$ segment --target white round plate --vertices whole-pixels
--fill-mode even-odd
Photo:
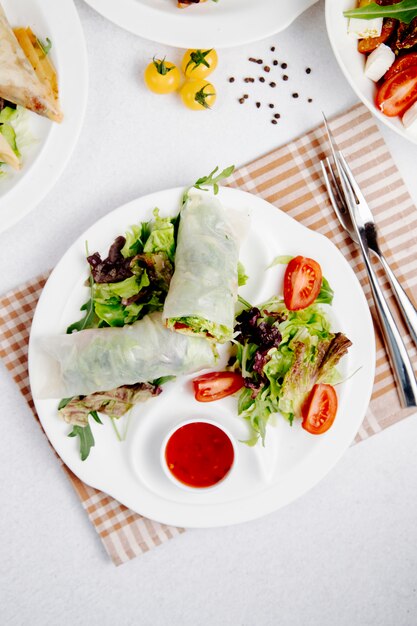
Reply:
[[[346,78],[357,95],[377,119],[385,125],[413,143],[417,143],[417,137],[411,135],[404,127],[399,117],[392,118],[382,114],[375,104],[376,86],[374,82],[365,76],[364,69],[366,57],[357,51],[357,40],[347,34],[348,21],[343,15],[343,11],[356,7],[358,3],[354,0],[326,0],[326,22],[328,35],[337,61]]]
[[[153,41],[182,48],[222,48],[236,46],[265,38],[288,27],[301,13],[318,0],[292,0],[285,2],[274,0],[219,0],[215,3],[211,0],[182,9],[177,8],[177,0],[84,0],[92,7],[112,22],[133,33]]]
[[[259,304],[280,291],[284,269],[282,265],[266,270],[275,256],[303,254],[318,261],[335,292],[333,310],[334,330],[342,330],[354,343],[343,363],[342,374],[347,380],[338,387],[339,409],[335,424],[324,436],[314,436],[306,433],[297,422],[292,427],[282,418],[277,418],[275,426],[269,426],[265,446],[248,447],[239,442],[238,462],[232,476],[215,490],[192,492],[178,488],[166,477],[160,463],[160,447],[168,431],[178,423],[190,419],[212,419],[218,421],[238,440],[247,439],[247,424],[237,416],[237,398],[230,397],[211,403],[198,403],[193,397],[190,374],[166,385],[161,395],[133,408],[126,440],[122,443],[117,441],[109,419],[103,417],[104,425],[91,424],[96,444],[85,462],[80,461],[77,441],[67,437],[70,427],[57,416],[57,400],[41,400],[34,394],[35,405],[43,427],[52,444],[67,466],[84,482],[109,494],[138,513],[161,522],[188,527],[209,527],[237,523],[262,516],[294,500],[320,480],[331,468],[351,443],[364,417],[373,385],[375,353],[373,328],[369,311],[363,292],[350,266],[335,246],[325,237],[307,229],[262,199],[236,189],[222,188],[218,196],[223,204],[251,214],[250,232],[242,248],[240,257],[249,276],[248,284],[241,291],[242,297]],[[124,232],[129,225],[150,218],[152,209],[157,205],[164,216],[177,214],[183,187],[152,194],[134,201],[112,212],[83,233],[62,258],[51,275],[41,295],[32,326],[29,350],[29,367],[32,390],[38,389],[43,369],[42,354],[38,347],[39,337],[65,332],[67,325],[80,317],[79,307],[90,297],[85,282],[88,272],[85,257],[85,241],[91,252],[98,250],[104,255],[116,236]]]
[[[11,172],[0,178],[0,232],[9,228],[37,205],[57,181],[68,161],[76,144],[81,129],[87,101],[88,79],[87,58],[84,37],[80,22],[72,0],[1,0],[4,10],[12,27],[29,25],[39,38],[45,40],[47,36],[52,42],[51,57],[57,70],[61,105],[65,117],[61,124],[57,124],[28,111],[30,131],[34,139],[31,146],[25,154],[22,169],[18,172]]]

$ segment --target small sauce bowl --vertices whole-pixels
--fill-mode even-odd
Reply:
[[[168,432],[162,443],[160,454],[160,461],[165,474],[176,485],[189,491],[198,491],[212,489],[224,482],[230,475],[236,463],[237,451],[235,441],[227,429],[212,420],[204,419],[194,419],[180,422]]]

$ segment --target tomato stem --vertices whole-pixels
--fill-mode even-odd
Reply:
[[[158,73],[164,76],[165,75],[170,71],[174,69],[174,66],[168,68],[165,62],[165,57],[161,60],[162,59],[157,59],[153,56],[153,63]]]
[[[187,71],[190,65],[194,64],[194,67],[190,70],[193,71],[201,65],[207,66],[205,67],[210,68],[210,66],[205,57],[212,51],[212,49],[204,51],[202,50],[197,50],[190,53],[190,59],[185,67],[185,71]]]

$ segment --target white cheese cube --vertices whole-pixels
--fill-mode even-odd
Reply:
[[[417,137],[417,102],[415,102],[404,114],[402,118],[403,126],[415,137]]]
[[[357,39],[372,37],[378,37],[381,35],[383,23],[383,18],[365,19],[354,18],[350,18],[348,26],[348,34],[353,37]]]
[[[391,48],[384,44],[380,44],[367,58],[364,71],[366,76],[375,82],[379,81],[395,61],[395,55]]]

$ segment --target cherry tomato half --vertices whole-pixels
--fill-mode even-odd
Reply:
[[[199,376],[193,380],[195,399],[200,402],[209,402],[221,399],[236,392],[242,388],[244,383],[242,376],[235,372],[224,371],[222,372],[213,372]]]
[[[391,79],[394,75],[408,68],[413,66],[417,66],[417,52],[411,52],[397,59],[389,69],[384,76],[384,81]]]
[[[417,99],[417,65],[408,68],[393,75],[392,78],[384,82],[379,89],[376,96],[376,106],[387,116],[392,117],[402,115]]]
[[[325,433],[332,425],[336,416],[338,404],[337,396],[334,387],[328,384],[316,384],[313,388],[302,408],[302,415],[303,419],[302,426],[309,433],[317,435]]]
[[[287,309],[295,311],[306,308],[314,302],[319,294],[322,283],[322,273],[320,265],[312,259],[301,256],[297,256],[290,261],[287,266],[284,277],[284,302]]]

